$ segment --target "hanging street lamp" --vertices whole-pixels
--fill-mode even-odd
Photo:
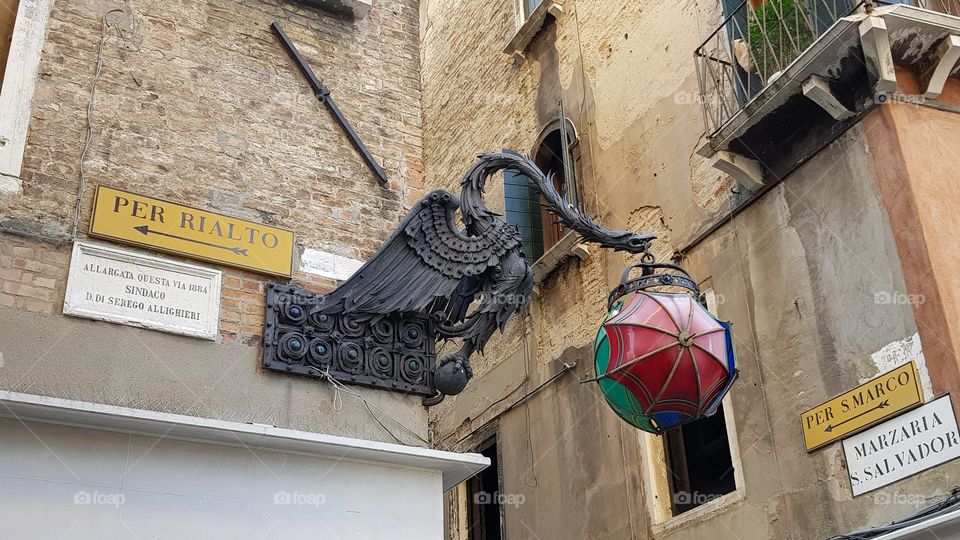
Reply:
[[[608,313],[597,334],[594,349],[596,377],[590,380],[598,383],[607,403],[621,418],[639,429],[657,434],[713,414],[737,377],[729,324],[718,320],[700,303],[698,286],[683,269],[676,265],[656,263],[652,255],[645,253],[640,263],[625,268],[619,286],[611,292],[608,301]],[[642,270],[639,277],[630,280],[631,271]]]

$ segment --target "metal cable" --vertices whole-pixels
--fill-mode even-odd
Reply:
[[[93,132],[93,116],[95,108],[95,100],[96,90],[102,71],[105,47],[109,38],[108,30],[112,25],[108,21],[108,17],[115,13],[126,13],[125,9],[115,8],[106,12],[101,19],[101,39],[98,51],[96,67],[86,111],[87,126],[85,142],[79,161],[79,186],[75,206],[75,213],[71,236],[71,240],[76,241],[78,237],[78,232],[81,215],[83,197],[86,185],[85,166],[86,157],[92,144]],[[122,39],[128,40],[120,28],[116,27]]]
[[[413,435],[418,439],[429,446],[429,441],[421,436],[413,429],[398,420],[382,409],[370,403],[365,397],[349,388],[344,384],[331,376],[328,370],[321,370],[313,366],[306,366],[317,372],[321,379],[330,382],[334,389],[334,409],[339,411],[342,407],[342,403],[341,392],[354,396],[362,401],[371,415],[384,430],[400,444],[406,444],[381,421],[377,414],[374,413],[374,409]]]

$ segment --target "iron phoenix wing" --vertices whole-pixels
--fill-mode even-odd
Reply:
[[[369,261],[325,299],[322,305],[313,311],[329,313],[361,313],[380,314],[421,311],[438,298],[449,298],[464,277],[482,276],[489,268],[499,265],[502,256],[520,245],[520,234],[513,228],[499,221],[478,235],[467,236],[456,229],[456,213],[460,203],[456,196],[446,190],[435,190],[423,199],[407,216],[398,228]]]

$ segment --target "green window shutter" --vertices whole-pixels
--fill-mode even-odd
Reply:
[[[522,238],[522,248],[525,258],[531,262],[535,261],[543,255],[543,233],[539,192],[533,188],[532,184],[528,177],[513,169],[504,169],[505,222],[518,228]],[[516,153],[508,150],[503,151],[509,153]]]

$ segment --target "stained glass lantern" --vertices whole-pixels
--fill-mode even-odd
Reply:
[[[718,320],[698,301],[699,291],[696,284],[682,268],[668,264],[658,264],[647,254],[642,262],[625,269],[620,285],[610,295],[608,302],[609,312],[598,332],[594,347],[596,379],[607,403],[623,420],[644,431],[660,434],[667,430],[714,414],[737,376],[729,324]],[[630,272],[638,268],[642,270],[639,278],[629,280]]]

